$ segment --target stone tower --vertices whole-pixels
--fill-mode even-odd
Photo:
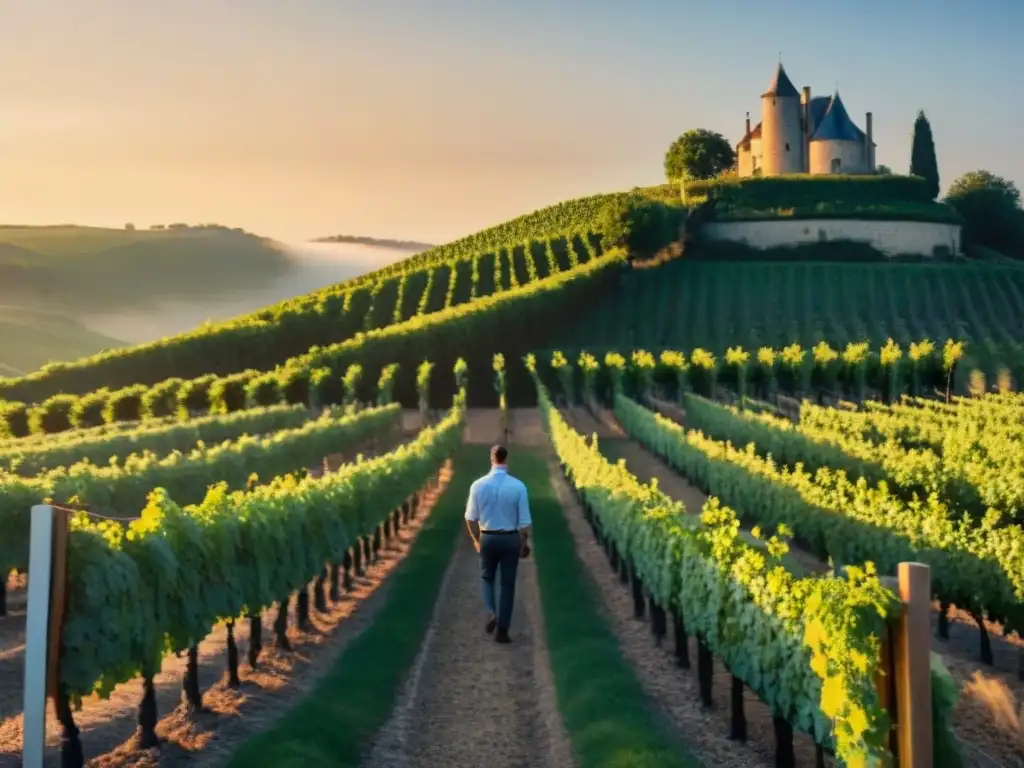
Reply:
[[[871,112],[867,114],[868,135],[863,134],[854,124],[848,114],[837,89],[829,102],[827,110],[817,125],[809,143],[809,173],[814,174],[851,174],[870,173],[873,169],[870,152],[873,148]]]
[[[777,70],[768,90],[762,96],[762,172],[764,176],[801,173],[805,171],[803,152],[804,139],[802,123],[800,95],[787,75],[780,60]]]

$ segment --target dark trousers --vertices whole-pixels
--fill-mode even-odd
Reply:
[[[506,633],[509,629],[513,610],[516,577],[520,555],[521,539],[519,533],[507,534],[489,534],[485,533],[481,535],[480,560],[484,602],[489,612],[497,616],[497,629]],[[495,592],[495,577],[500,567],[500,603],[496,609]]]

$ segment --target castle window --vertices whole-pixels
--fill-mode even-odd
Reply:
[[[839,173],[841,170],[841,158],[833,158],[831,161],[831,173]]]

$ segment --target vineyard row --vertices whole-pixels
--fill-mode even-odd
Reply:
[[[743,541],[734,511],[712,498],[698,515],[687,515],[683,505],[665,496],[654,486],[644,486],[621,464],[612,464],[563,420],[537,377],[538,397],[546,428],[569,483],[577,491],[594,532],[625,579],[632,581],[637,616],[642,616],[647,594],[654,634],[664,637],[672,620],[680,665],[689,666],[686,637],[691,632],[698,638],[698,677],[703,700],[710,704],[712,655],[719,655],[741,688],[745,684],[774,712],[780,765],[792,765],[792,728],[809,732],[818,744],[831,749],[844,764],[865,764],[888,755],[889,717],[880,700],[875,680],[881,668],[879,639],[898,608],[892,594],[881,583],[872,566],[846,568],[845,576],[795,577],[779,564],[787,545],[773,535],[764,551]],[[737,484],[755,493],[756,478]]]
[[[134,518],[146,507],[151,491],[162,489],[181,505],[200,501],[211,485],[221,482],[232,490],[319,464],[328,455],[348,452],[396,429],[401,410],[394,404],[351,413],[329,411],[296,428],[288,428],[263,436],[248,435],[213,446],[198,445],[187,453],[176,451],[162,457],[149,452],[126,457],[123,462],[99,466],[87,463],[57,468],[31,478],[0,474],[0,529],[5,533],[0,541],[0,574],[26,567],[31,507],[47,500],[115,517]]]
[[[142,676],[145,690],[139,708],[139,737],[142,748],[156,745],[157,712],[153,677],[159,672],[165,652],[188,652],[183,691],[189,707],[203,706],[197,675],[197,645],[219,621],[227,619],[229,680],[238,684],[238,656],[231,631],[238,616],[251,619],[250,663],[257,664],[262,642],[261,612],[277,603],[276,641],[286,649],[289,604],[297,591],[297,622],[308,625],[310,584],[317,610],[325,611],[327,588],[335,601],[343,588],[351,588],[351,571],[359,572],[415,510],[417,494],[429,484],[461,441],[464,408],[459,400],[438,425],[424,429],[414,441],[380,457],[347,465],[320,478],[283,476],[266,485],[230,494],[223,483],[209,490],[199,504],[184,507],[163,491],[155,493],[140,518],[127,524],[94,520],[84,512],[72,519],[67,551],[67,609],[61,634],[58,709],[65,736],[62,746],[65,764],[82,765],[82,756],[71,708],[92,692],[108,697],[117,684]]]
[[[727,264],[681,259],[654,270],[636,272],[605,300],[593,303],[577,321],[561,330],[551,341],[560,348],[621,349],[699,348],[721,350],[738,345],[752,350],[762,346],[779,347],[795,342],[808,347],[823,339],[840,349],[850,342],[867,341],[878,347],[890,337],[905,347],[915,340],[953,338],[967,341],[975,364],[993,378],[1001,367],[1009,368],[1018,380],[1024,380],[1024,268],[982,264],[864,264],[833,262],[787,262]]]
[[[1000,526],[991,518],[978,521],[957,513],[935,496],[906,501],[884,483],[874,485],[826,466],[829,454],[799,432],[778,430],[770,439],[776,448],[784,441],[786,454],[818,469],[812,473],[800,467],[787,468],[768,455],[766,440],[745,444],[753,423],[723,408],[702,417],[705,426],[715,417],[711,431],[722,439],[715,440],[699,430],[688,430],[621,394],[615,397],[615,415],[628,433],[686,477],[696,487],[737,509],[745,524],[774,528],[782,524],[792,531],[799,545],[823,561],[856,565],[870,561],[883,573],[893,573],[899,561],[917,561],[931,566],[933,593],[947,606],[951,603],[974,614],[980,628],[983,661],[992,662],[990,643],[982,616],[1003,624],[1006,631],[1024,631],[1024,531],[1018,525]]]

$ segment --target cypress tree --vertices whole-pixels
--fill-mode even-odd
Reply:
[[[919,112],[914,124],[910,170],[910,174],[920,176],[928,181],[932,199],[937,197],[940,191],[939,182],[939,175],[934,142],[930,124],[923,111]]]

